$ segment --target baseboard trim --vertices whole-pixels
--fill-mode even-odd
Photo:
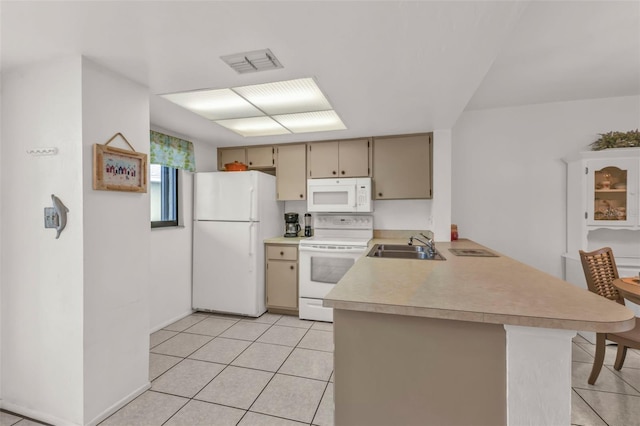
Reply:
[[[127,404],[136,398],[151,387],[151,383],[147,381],[147,383],[140,387],[108,408],[93,419],[84,425],[88,426],[94,426],[101,422]]]
[[[20,416],[53,425],[66,426],[79,426],[80,424],[61,419],[55,416],[35,410],[27,408],[17,404],[12,403],[3,399],[0,402],[0,407],[5,410]]]
[[[60,426],[81,426],[82,424],[68,421],[49,414],[27,408],[10,402],[0,398],[0,408],[20,416],[53,425]],[[151,382],[146,382],[145,384],[117,402],[104,411],[89,422],[84,426],[94,426],[101,422],[140,395],[151,387]]]
[[[151,328],[150,333],[152,333],[162,329],[168,325],[169,325],[173,323],[190,315],[195,312],[191,309],[185,313],[179,315],[158,325]]]

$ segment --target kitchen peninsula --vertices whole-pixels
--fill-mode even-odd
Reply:
[[[334,307],[335,421],[336,426],[357,424],[378,425],[569,425],[571,413],[571,340],[576,331],[617,332],[632,328],[635,316],[628,309],[498,253],[498,257],[476,257],[456,256],[447,249],[478,249],[483,247],[469,240],[459,240],[451,243],[438,243],[437,248],[447,260],[413,260],[361,257],[324,300],[324,306]],[[374,239],[372,243],[406,243],[406,239],[392,240]]]

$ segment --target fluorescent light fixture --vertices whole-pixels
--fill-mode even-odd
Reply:
[[[346,129],[346,127],[311,77],[292,80],[238,87],[227,89],[204,90],[162,95],[166,99],[183,107],[245,137],[340,130]]]
[[[320,111],[281,115],[277,115],[273,116],[274,119],[294,133],[300,133],[326,131],[347,129],[345,125],[332,109],[327,111]]]
[[[255,117],[251,118],[243,118],[224,120],[215,121],[216,123],[245,137],[289,134],[290,132],[285,128],[269,117]]]
[[[328,110],[332,109],[330,104],[312,78],[299,79],[232,88],[233,90],[268,115],[284,114]]]
[[[264,113],[230,89],[219,89],[217,90],[205,90],[162,95],[164,98],[208,119],[215,120],[264,116]]]

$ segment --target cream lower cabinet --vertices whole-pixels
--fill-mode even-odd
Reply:
[[[375,137],[373,141],[373,180],[374,184],[373,199],[429,199],[433,198],[432,185],[432,133],[396,136]]]
[[[306,200],[306,144],[292,144],[290,145],[281,145],[276,148],[276,174],[277,200]]]
[[[298,247],[294,245],[265,244],[266,258],[266,291],[267,297],[266,303],[268,311],[275,312],[289,313],[297,315],[298,311]]]

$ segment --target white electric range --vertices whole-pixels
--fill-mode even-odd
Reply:
[[[322,306],[323,298],[354,264],[356,260],[366,252],[368,244],[373,236],[373,215],[317,214],[314,220],[314,236],[300,241],[299,248],[299,318],[303,319],[333,322],[333,310]]]

